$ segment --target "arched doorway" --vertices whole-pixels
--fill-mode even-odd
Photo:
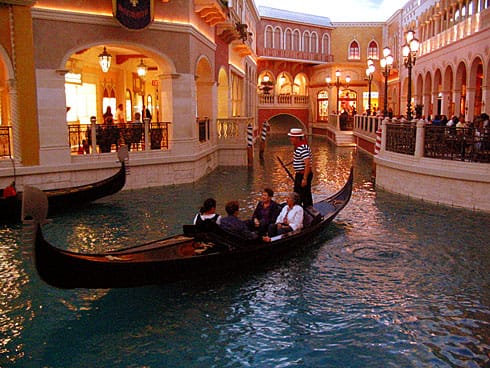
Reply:
[[[211,140],[211,126],[210,122],[213,116],[212,104],[209,102],[213,99],[212,89],[214,81],[211,64],[207,58],[203,56],[198,60],[196,68],[196,88],[197,110],[196,112],[197,116],[199,140],[201,142],[205,142]]]
[[[134,132],[130,124],[143,122],[147,117],[151,123],[149,140],[153,149],[168,148],[169,137],[168,122],[161,122],[160,98],[162,93],[161,78],[173,70],[172,66],[167,60],[148,51],[131,45],[104,44],[75,50],[66,57],[64,65],[67,72],[64,76],[64,86],[66,109],[66,121],[68,125],[70,148],[71,154],[106,152],[117,149],[119,145],[126,144],[129,149],[145,150],[143,130],[140,126]],[[117,125],[117,134],[102,134],[103,126],[92,129],[93,120],[98,124],[128,124],[125,126]],[[170,103],[166,104],[167,110],[172,111],[171,85],[165,87],[164,95],[169,96]],[[85,145],[88,140],[90,148],[82,151],[80,147]],[[109,107],[113,119],[106,120]],[[122,106],[123,111],[118,114],[117,106]],[[106,63],[101,63],[102,56],[106,59]],[[97,132],[92,135],[92,130]]]
[[[11,107],[10,86],[9,81],[14,75],[12,66],[7,54],[1,45],[0,48],[0,158],[5,157],[11,158],[14,157],[13,146],[13,123],[11,120]]]
[[[217,90],[218,97],[217,118],[227,118],[229,115],[229,81],[228,76],[224,68],[220,68],[218,75],[218,92]]]

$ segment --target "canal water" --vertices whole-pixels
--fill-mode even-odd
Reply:
[[[21,225],[0,225],[0,367],[361,367],[487,367],[490,363],[490,215],[434,205],[374,190],[371,158],[350,148],[336,148],[322,138],[313,138],[315,176],[313,184],[314,199],[339,190],[354,165],[355,185],[351,201],[331,225],[308,248],[253,272],[141,288],[101,290],[61,290],[50,287],[39,279],[33,267],[31,247],[23,241]],[[293,185],[275,157],[290,161],[291,148],[284,134],[273,134],[269,138],[263,161],[256,155],[253,167],[221,167],[196,183],[121,192],[78,211],[57,216],[45,227],[46,237],[59,247],[84,252],[98,252],[179,233],[183,223],[189,223],[205,198],[216,197],[221,214],[228,199],[239,199],[243,218],[251,214],[263,187],[270,186],[276,191],[276,199],[282,201]]]

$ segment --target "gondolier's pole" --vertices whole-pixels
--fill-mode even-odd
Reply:
[[[280,163],[287,173],[288,175],[293,181],[294,183],[294,177],[287,167],[281,159],[281,158],[277,156],[277,158]]]

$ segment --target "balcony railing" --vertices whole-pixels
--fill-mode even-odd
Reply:
[[[444,47],[457,41],[470,36],[481,31],[485,24],[481,23],[482,16],[485,17],[485,12],[490,12],[490,9],[486,9],[473,15],[443,31],[428,39],[422,42],[420,46],[420,54],[423,55]]]
[[[95,128],[95,135],[92,131],[92,125],[68,125],[69,137],[69,145],[72,154],[81,154],[104,153],[115,151],[123,144],[127,146],[130,151],[157,150],[168,149],[168,126],[170,122],[147,122],[143,123],[132,123],[112,125],[106,124],[94,124]]]
[[[271,48],[257,48],[257,52],[259,56],[289,59],[307,61],[317,62],[330,63],[334,62],[334,56],[321,53],[291,50],[287,50]]]
[[[259,101],[259,105],[301,105],[301,107],[308,107],[309,101],[309,96],[305,95],[285,94],[273,95],[275,94],[258,94]]]
[[[0,158],[11,158],[12,156],[12,127],[10,126],[0,126]]]
[[[218,140],[220,144],[237,144],[242,147],[246,147],[247,141],[247,128],[249,124],[253,124],[253,118],[243,117],[237,117],[235,118],[231,118],[217,119],[217,128]]]

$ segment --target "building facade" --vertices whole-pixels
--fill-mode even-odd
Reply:
[[[313,134],[325,134],[337,144],[354,145],[373,153],[375,131],[354,126],[354,116],[388,112],[396,116],[406,115],[418,106],[423,117],[462,115],[469,122],[487,110],[489,102],[490,52],[488,45],[490,9],[489,0],[412,0],[384,22],[336,22],[325,16],[316,16],[263,7],[257,8],[252,0],[224,1],[220,0],[82,1],[71,3],[55,0],[0,0],[0,95],[0,186],[6,186],[14,178],[21,187],[25,182],[47,188],[84,184],[105,176],[115,167],[113,153],[122,144],[129,145],[132,170],[127,187],[132,188],[192,182],[221,165],[247,165],[246,143],[247,126],[257,135],[264,121],[269,120],[273,126],[297,123]],[[415,62],[410,71],[405,65],[402,51],[407,30],[413,30],[420,43]],[[145,25],[124,24],[120,14],[150,19]],[[387,70],[381,64],[385,46],[391,49],[394,64]],[[134,10],[136,4],[147,4],[148,8]],[[112,110],[113,120],[108,124],[108,107]]]

